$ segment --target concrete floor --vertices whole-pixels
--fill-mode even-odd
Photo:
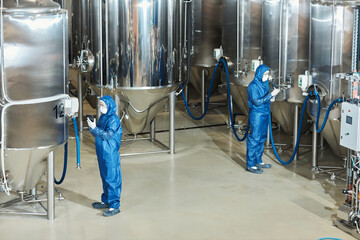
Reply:
[[[228,128],[223,125],[226,121],[225,108],[212,109],[204,120],[197,122],[190,119],[183,110],[183,105],[178,100],[176,116],[176,129],[210,125],[218,126],[176,131],[176,155],[159,154],[121,158],[123,181],[123,190],[121,200],[121,213],[111,218],[102,218],[102,212],[91,207],[92,201],[98,201],[102,190],[100,180],[94,146],[94,140],[86,130],[82,135],[81,148],[81,170],[75,169],[75,139],[69,139],[69,164],[66,180],[57,188],[66,199],[56,203],[56,219],[50,222],[43,217],[29,216],[0,216],[1,239],[142,239],[262,239],[304,239],[308,240],[326,237],[336,237],[344,240],[352,237],[332,226],[332,220],[336,214],[337,207],[342,203],[344,196],[340,193],[345,183],[339,180],[330,181],[328,174],[313,175],[310,170],[311,155],[306,149],[302,150],[298,162],[284,168],[273,159],[272,151],[266,151],[263,160],[273,164],[273,168],[265,171],[261,176],[245,172],[245,159],[246,143],[239,143]],[[120,153],[158,149],[149,142],[139,141],[122,147]],[[168,128],[167,113],[163,112],[157,116],[157,130],[164,130]],[[63,163],[61,152],[56,152],[56,176],[60,178]],[[168,143],[168,132],[157,133],[158,140]],[[277,132],[277,139],[287,141],[287,137]],[[330,151],[325,149],[322,154],[333,155]],[[45,182],[40,182],[38,189],[41,190]],[[335,164],[341,164],[341,160],[337,159]],[[308,135],[304,141],[310,141]],[[28,206],[35,209],[40,206]],[[6,199],[2,192],[1,199]],[[284,158],[288,158],[285,152]]]

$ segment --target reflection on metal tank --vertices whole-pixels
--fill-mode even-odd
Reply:
[[[288,134],[292,134],[294,130],[294,116],[296,104],[301,108],[304,100],[301,89],[297,84],[298,75],[303,74],[308,68],[309,50],[309,24],[310,4],[310,0],[266,0],[263,2],[262,17],[262,50],[264,63],[269,67],[273,79],[273,85],[283,89],[277,97],[275,102],[271,104],[271,108],[272,114],[280,124],[283,130]],[[304,131],[310,126],[305,118],[303,122],[302,130]]]
[[[90,3],[91,40],[90,47],[96,59],[94,70],[91,76],[91,80],[94,90],[99,91],[101,90],[93,86],[104,85],[104,94],[116,95],[120,97],[121,105],[121,111],[127,115],[122,121],[130,133],[137,133],[142,132],[147,123],[153,119],[161,107],[165,99],[175,88],[173,76],[173,69],[175,64],[176,54],[174,40],[174,25],[176,0],[145,0],[141,1],[127,0],[122,1],[116,0],[108,0],[99,7],[99,1],[94,1]]]
[[[207,86],[205,91],[208,92],[212,75],[216,61],[213,57],[213,50],[221,45],[221,11],[219,14],[219,9],[221,9],[222,0],[197,0],[192,2],[192,31],[193,39],[192,37],[193,55],[191,61],[191,69],[190,82],[199,93],[201,93],[201,76],[203,68],[206,72],[206,77],[205,82]],[[215,91],[221,81],[219,72],[215,78],[212,90]]]
[[[342,96],[342,92],[347,92],[347,86],[342,83],[347,82],[335,77],[336,73],[342,73],[351,72],[353,19],[353,14],[354,8],[348,5],[350,2],[342,4],[338,2],[333,7],[332,2],[325,3],[311,2],[311,9],[310,57],[311,74],[313,78],[313,84],[317,86],[322,98],[322,103],[323,111],[325,111],[329,103],[336,98]],[[324,137],[335,153],[340,156],[346,156],[346,149],[339,145],[340,127],[340,114],[337,108],[331,111],[330,116],[328,122],[324,130]],[[308,106],[308,111],[311,116],[316,116],[316,105],[313,104]]]
[[[2,12],[3,28],[3,39],[1,43],[2,60],[1,75],[1,102],[0,106],[3,123],[2,127],[3,139],[2,146],[5,152],[4,165],[10,187],[14,190],[30,190],[37,184],[46,169],[46,160],[49,153],[68,140],[68,118],[64,113],[64,99],[67,93],[68,45],[67,12],[61,9],[59,5],[49,0],[36,1],[24,0],[15,1],[11,0],[3,0],[4,8]],[[41,99],[45,102],[39,103],[28,103]],[[46,102],[44,98],[52,98]]]
[[[224,55],[228,62],[231,85],[231,94],[235,102],[244,114],[248,114],[247,91],[247,87],[254,77],[254,73],[251,69],[251,61],[257,59],[261,54],[261,30],[262,8],[262,0],[223,0],[222,15],[222,44],[224,51]],[[226,81],[226,75],[222,72],[222,78],[225,83]]]

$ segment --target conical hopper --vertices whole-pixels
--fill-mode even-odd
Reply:
[[[342,157],[346,157],[347,155],[347,149],[344,147],[340,145],[340,130],[341,124],[340,120],[341,116],[341,106],[337,106],[337,107],[330,111],[328,119],[326,124],[322,133],[326,141],[336,155]],[[322,111],[320,115],[319,122],[319,127],[320,127],[324,120],[325,115],[325,111]],[[315,116],[311,118],[315,121]]]
[[[116,90],[104,89],[103,95],[119,96],[120,102],[120,116],[125,113],[125,116],[122,121],[123,126],[125,126],[129,133],[137,134],[142,132],[145,128],[154,118],[157,114],[163,107],[164,104],[168,101],[168,97],[171,92],[175,91],[176,86],[166,86],[164,87],[151,87],[117,88]],[[96,94],[100,95],[100,88],[99,88],[91,84],[91,88],[96,92]]]
[[[204,69],[205,73],[205,94],[208,94],[209,89],[211,81],[215,67],[196,67],[192,66],[191,68],[190,75],[190,82],[191,84],[199,94],[201,94],[202,86],[202,72]],[[211,93],[213,93],[217,90],[219,85],[221,82],[221,76],[220,69],[218,69],[214,80]]]
[[[169,86],[167,87],[160,87],[138,88],[120,88],[115,91],[120,99],[120,112],[124,112],[126,114],[122,122],[126,128],[130,133],[136,134],[141,132],[145,129],[146,125],[150,123],[168,100],[168,95],[176,89],[176,86]]]

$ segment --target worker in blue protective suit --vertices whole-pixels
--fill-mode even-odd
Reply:
[[[122,134],[122,129],[120,120],[116,113],[116,105],[112,97],[107,95],[102,97],[99,106],[101,114],[97,124],[88,118],[87,120],[90,131],[95,137],[95,143],[101,179],[102,179],[103,192],[101,196],[101,202],[96,202],[92,203],[92,206],[97,209],[109,209],[103,212],[103,216],[112,216],[119,213],[121,189],[122,189],[122,179],[119,152]]]
[[[262,168],[271,168],[271,165],[262,162],[262,156],[267,135],[268,126],[270,110],[270,102],[274,101],[276,95],[281,91],[278,89],[274,89],[270,94],[269,89],[269,85],[268,81],[269,77],[269,68],[265,65],[260,65],[256,70],[255,76],[253,80],[249,85],[247,91],[248,95],[249,115],[249,119],[251,128],[249,136],[247,138],[247,150],[246,157],[247,167],[247,171],[258,174],[260,174],[263,172]]]

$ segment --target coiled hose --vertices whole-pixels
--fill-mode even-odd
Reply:
[[[241,139],[238,135],[235,128],[234,123],[233,115],[231,107],[231,101],[230,86],[230,82],[228,68],[226,61],[224,59],[220,59],[216,66],[214,70],[210,84],[208,95],[208,99],[207,97],[204,113],[199,117],[196,117],[192,114],[190,110],[184,94],[183,91],[181,92],[187,111],[191,117],[195,120],[199,120],[203,118],[207,113],[210,100],[210,97],[211,91],[215,77],[218,67],[222,64],[224,67],[226,72],[227,84],[227,91],[228,99],[229,113],[231,117],[230,116],[231,127],[235,136],[238,141],[244,141],[248,135],[249,130],[250,126],[250,122],[248,120],[247,128],[244,136]],[[236,113],[234,116],[237,115]]]
[[[321,106],[320,103],[320,98],[317,92],[315,90],[314,92],[310,92],[306,97],[305,101],[304,101],[301,113],[298,131],[298,133],[301,133],[302,123],[305,114],[307,102],[310,96],[313,94],[316,96],[318,105],[316,120],[315,124],[317,133],[321,133],[324,128],[328,119],[329,114],[334,104],[344,101],[343,100],[342,98],[335,99],[329,106],[326,112],[326,114],[324,120],[320,129],[318,129],[318,125],[320,113]],[[297,135],[296,145],[291,157],[289,161],[283,161],[278,154],[275,145],[273,138],[273,135],[271,126],[272,122],[271,119],[271,115],[269,115],[269,126],[270,138],[272,146],[272,148],[276,157],[281,164],[286,165],[290,164],[293,160],[297,152],[299,146],[300,134]]]
[[[68,142],[66,142],[64,148],[64,162],[62,175],[60,180],[58,182],[55,177],[54,180],[55,184],[60,185],[64,181],[66,174],[67,170],[68,154]],[[76,121],[76,117],[74,117],[73,120],[75,130],[76,140],[77,158],[77,168],[80,168],[80,145],[78,131],[77,123]]]

